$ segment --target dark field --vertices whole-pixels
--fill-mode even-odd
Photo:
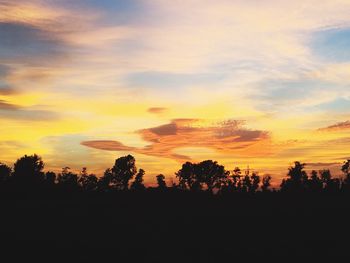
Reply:
[[[346,262],[349,254],[350,214],[349,196],[344,194],[296,195],[287,195],[280,193],[271,193],[251,196],[245,195],[212,196],[208,194],[144,192],[146,193],[120,193],[103,196],[89,195],[50,197],[27,196],[2,198],[0,202],[1,210],[1,262],[132,262],[237,262],[258,260],[262,262],[279,261],[279,262],[292,261],[314,262],[322,259],[331,262]]]

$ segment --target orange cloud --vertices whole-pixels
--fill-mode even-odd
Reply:
[[[205,125],[202,120],[192,119],[176,119],[167,124],[151,128],[143,129],[137,131],[143,140],[150,143],[150,144],[142,148],[128,147],[117,141],[85,141],[80,144],[97,149],[115,151],[130,151],[147,155],[174,159],[178,161],[190,160],[191,156],[176,154],[175,150],[182,148],[193,147],[214,149],[220,152],[236,152],[248,154],[248,152],[255,151],[259,144],[263,142],[269,141],[269,135],[267,131],[254,130],[250,130],[243,127],[244,121],[231,120],[217,124]],[[261,149],[254,154],[259,152],[263,154]]]
[[[165,113],[168,109],[164,107],[152,107],[147,110],[149,113],[157,114],[160,114]]]
[[[345,122],[340,122],[336,124],[323,128],[317,129],[320,131],[338,131],[350,129],[350,121],[343,121]]]

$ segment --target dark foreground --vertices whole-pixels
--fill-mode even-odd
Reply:
[[[292,261],[314,262],[321,259],[326,259],[330,262],[339,262],[348,259],[349,252],[350,216],[350,208],[349,195],[320,195],[305,196],[301,195],[287,196],[280,193],[272,193],[267,195],[215,197],[204,194],[125,193],[112,196],[93,196],[77,197],[71,196],[42,199],[27,196],[1,199],[0,236],[1,262],[148,262],[246,262],[256,260],[263,262],[277,261],[281,262]]]

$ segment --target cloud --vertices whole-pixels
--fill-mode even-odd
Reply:
[[[343,121],[345,122],[340,122],[333,125],[330,125],[330,126],[318,129],[320,131],[324,131],[329,132],[338,131],[349,130],[350,128],[350,121]]]
[[[86,146],[103,150],[128,151],[154,156],[169,158],[181,161],[191,159],[190,156],[183,155],[175,153],[175,150],[188,147],[208,148],[227,153],[247,151],[256,145],[260,142],[269,140],[269,135],[267,131],[250,130],[243,127],[244,121],[233,120],[209,125],[203,123],[203,120],[189,119],[175,119],[170,123],[156,127],[138,130],[137,132],[143,140],[150,143],[150,144],[142,148],[128,147],[117,141],[85,141],[81,143]]]
[[[166,112],[167,110],[168,112],[168,108],[162,107],[151,107],[150,109],[149,107],[147,111],[150,113],[155,114],[162,114]]]
[[[81,142],[82,145],[87,146],[93,148],[110,151],[131,151],[135,150],[135,148],[126,146],[121,143],[117,141],[99,140],[95,141],[87,141]]]
[[[98,15],[96,11],[94,12],[88,10],[85,7],[79,6],[79,11],[65,7],[62,3],[58,1],[32,0],[18,0],[14,1],[6,0],[0,0],[0,22],[17,24],[30,25],[45,31],[60,32],[72,32],[82,27],[86,22],[96,18]]]
[[[31,121],[51,121],[59,119],[59,114],[55,112],[46,110],[36,109],[39,108],[35,106],[25,107],[9,103],[3,100],[0,100],[0,119],[13,119]]]

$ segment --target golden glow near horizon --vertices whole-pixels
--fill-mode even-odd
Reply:
[[[23,154],[39,153],[46,163],[46,169],[59,170],[66,165],[77,171],[86,165],[91,171],[101,174],[105,168],[111,167],[117,157],[130,153],[137,158],[137,166],[146,170],[146,182],[153,183],[155,174],[163,173],[170,179],[185,160],[215,159],[231,170],[236,166],[251,168],[274,176],[276,181],[286,174],[287,168],[295,160],[308,163],[308,169],[328,168],[338,174],[341,163],[349,157],[350,139],[350,2],[346,0],[267,1],[191,0],[186,1],[130,0],[47,1],[41,0],[0,0],[0,161],[10,164]]]

